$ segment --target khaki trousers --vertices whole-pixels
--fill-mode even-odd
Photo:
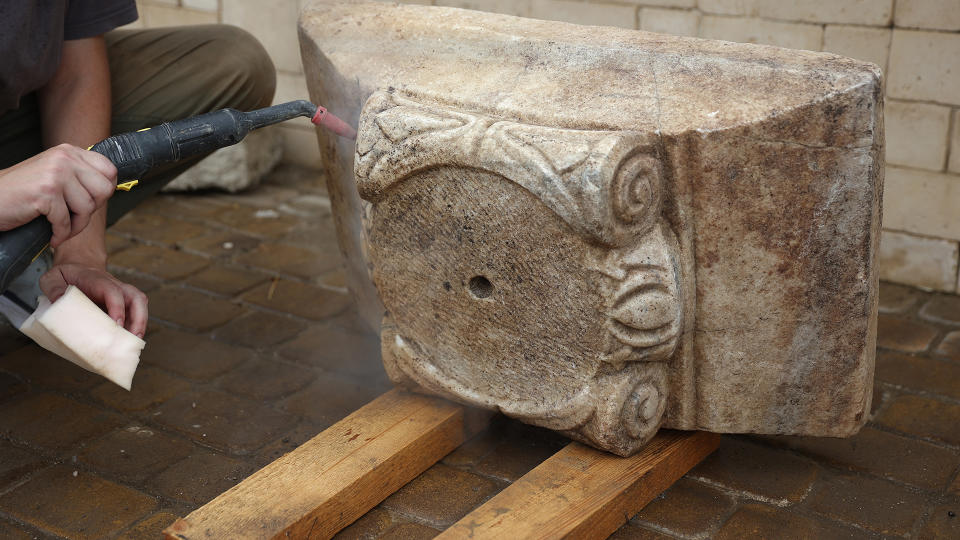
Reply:
[[[246,111],[271,104],[275,86],[275,69],[265,50],[250,34],[238,28],[225,25],[199,25],[184,27],[113,31],[106,35],[111,75],[112,105],[111,133],[127,132],[227,107]],[[42,151],[40,118],[36,95],[23,97],[20,108],[0,115],[0,168],[9,167]],[[142,179],[140,184],[129,192],[118,191],[108,202],[108,225],[112,223],[199,160],[202,156],[153,171]]]

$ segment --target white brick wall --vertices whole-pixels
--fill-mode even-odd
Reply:
[[[700,22],[700,13],[693,10],[685,10],[654,8],[642,8],[640,12],[640,29],[653,32],[690,36],[697,36]]]
[[[885,121],[887,150],[886,155],[887,163],[938,171],[943,169],[947,152],[947,140],[951,112],[949,108],[937,105],[889,100],[885,109]]]
[[[757,18],[718,16],[703,16],[700,26],[700,37],[730,41],[765,44],[789,48],[820,51],[823,37],[823,27],[819,25],[799,23],[780,22]]]
[[[960,109],[956,109],[953,114],[952,127],[953,125],[950,149],[950,158],[948,170],[951,172],[960,173]]]
[[[823,50],[850,57],[872,62],[885,70],[887,65],[890,41],[892,32],[887,28],[876,28],[861,26],[837,25],[827,25],[824,34]]]
[[[956,0],[897,0],[894,20],[897,27],[906,28],[916,28],[960,31],[960,1]]]
[[[630,6],[607,4],[597,4],[587,3],[577,0],[531,0],[529,16],[533,18],[577,23],[586,25],[613,26],[628,28],[632,29],[636,28],[636,18],[637,8]]]
[[[886,72],[886,126],[888,170],[884,204],[884,233],[880,249],[881,278],[949,292],[957,290],[958,244],[960,237],[960,0],[405,0],[401,3],[448,6],[593,25],[609,25],[660,32],[830,52],[873,62]],[[139,0],[142,17],[133,27],[224,22],[244,27],[264,42],[278,69],[277,102],[307,97],[296,35],[296,15],[309,0]],[[312,126],[304,121],[287,123],[281,127],[287,160],[313,167],[322,167]]]
[[[880,279],[936,290],[955,292],[957,285],[957,270],[958,244],[955,242],[890,231],[884,231],[881,238],[880,257],[884,264],[880,268]]]
[[[898,98],[931,101],[960,106],[960,33],[953,33],[894,29],[891,47],[887,91],[889,96]]]
[[[952,240],[960,240],[960,219],[956,219],[960,208],[960,176],[910,169],[888,165],[886,169],[883,216],[884,228]]]

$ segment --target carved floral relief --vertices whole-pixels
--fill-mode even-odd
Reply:
[[[369,202],[369,247],[374,279],[386,306],[382,335],[384,362],[393,380],[478,406],[497,409],[530,423],[558,430],[589,444],[623,455],[632,453],[654,435],[662,421],[668,397],[667,374],[682,328],[683,286],[677,261],[679,244],[661,213],[663,174],[656,135],[626,131],[586,131],[531,125],[492,117],[382,91],[371,95],[362,113],[355,155],[355,175],[360,196]],[[561,240],[565,246],[563,268],[536,262],[534,254],[544,246],[516,246],[524,241],[505,229],[529,226],[519,215],[557,222],[557,233],[543,241]],[[539,343],[540,328],[566,299],[573,304],[570,313],[586,313],[578,319],[555,322],[570,332]],[[447,268],[474,250],[469,232],[488,227],[484,256],[454,276]],[[421,248],[430,264],[410,274],[410,266],[419,264]],[[498,333],[496,339],[444,335]],[[461,208],[479,189],[489,194]],[[539,287],[547,275],[558,293]],[[445,205],[437,190],[453,193]],[[502,342],[515,342],[517,346],[501,351]],[[513,356],[497,365],[491,357]],[[461,321],[463,313],[472,313],[473,320]],[[505,218],[509,226],[491,225]],[[460,212],[455,228],[448,223]],[[525,287],[547,292],[533,295]],[[573,286],[579,293],[562,295]]]

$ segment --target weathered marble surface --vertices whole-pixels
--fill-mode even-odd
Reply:
[[[352,2],[314,2],[300,17],[301,48],[312,98],[360,128],[356,144],[317,133],[330,170],[330,192],[353,291],[371,325],[382,327],[385,366],[394,380],[543,425],[621,455],[635,451],[661,426],[681,429],[844,436],[857,431],[869,412],[876,327],[877,252],[882,186],[882,102],[878,67],[832,55],[532,20],[453,9]]]

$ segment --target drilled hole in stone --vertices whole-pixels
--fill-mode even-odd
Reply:
[[[485,276],[475,276],[468,282],[468,288],[471,294],[476,298],[480,299],[490,297],[493,291],[493,285]]]

